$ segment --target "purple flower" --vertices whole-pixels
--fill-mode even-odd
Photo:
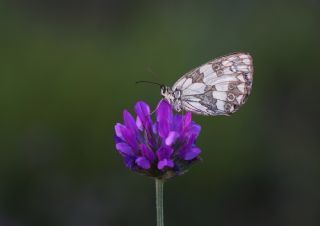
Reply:
[[[123,111],[124,124],[117,123],[115,126],[115,136],[116,148],[119,154],[124,158],[124,162],[127,167],[132,170],[150,176],[165,179],[184,173],[193,163],[200,159],[199,155],[202,151],[194,145],[202,127],[192,121],[191,113],[189,112],[183,116],[178,114],[173,114],[171,105],[166,100],[161,100],[158,105],[156,112],[156,122],[152,122],[150,108],[145,102],[140,101],[135,104],[135,111],[137,115],[136,119],[126,110]]]

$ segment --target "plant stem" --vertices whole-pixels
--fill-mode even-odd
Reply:
[[[164,226],[164,220],[163,203],[163,191],[164,181],[156,178],[155,180],[156,192],[156,204],[157,222],[157,226]]]

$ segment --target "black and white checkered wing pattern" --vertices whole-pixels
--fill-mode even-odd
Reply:
[[[199,67],[194,69],[183,76],[173,85],[172,90],[181,90],[181,105],[182,109],[203,115],[229,115],[237,111],[242,104],[244,104],[252,89],[253,73],[253,66],[252,57],[247,53],[236,53],[217,58]]]

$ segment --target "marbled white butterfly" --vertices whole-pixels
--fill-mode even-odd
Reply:
[[[240,106],[244,104],[252,89],[253,73],[253,66],[252,57],[247,53],[235,53],[217,58],[210,61],[201,66],[196,68],[185,74],[174,84],[172,88],[167,86],[161,85],[161,95],[173,106],[176,111],[180,112],[181,110],[190,111],[197,114],[214,116],[219,115],[229,115],[237,111]]]

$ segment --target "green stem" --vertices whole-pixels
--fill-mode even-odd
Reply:
[[[157,222],[157,226],[164,226],[164,220],[163,203],[163,189],[164,181],[160,179],[155,179],[156,193],[156,204]]]

